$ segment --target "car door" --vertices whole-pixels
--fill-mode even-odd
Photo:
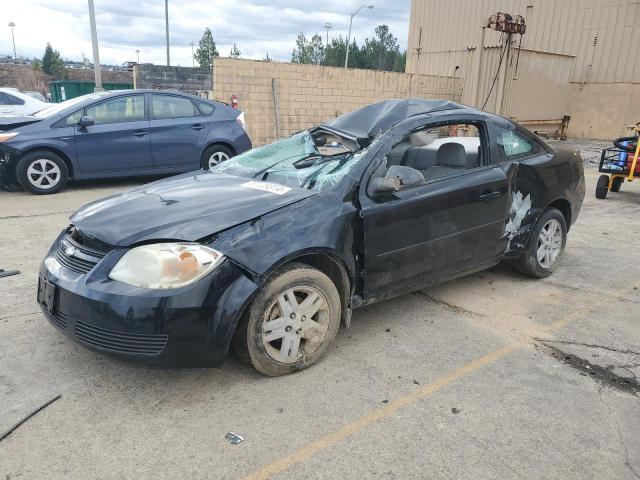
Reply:
[[[82,173],[93,174],[102,172],[119,174],[153,168],[149,130],[149,122],[145,114],[145,94],[133,94],[123,95],[97,102],[84,108],[84,114],[93,119],[94,125],[83,127],[77,126],[75,135],[77,156],[80,169]]]
[[[469,139],[439,138],[424,146],[427,162],[433,155],[428,151],[432,145],[439,151],[445,143],[457,143],[463,146],[466,155],[473,155],[473,148],[477,148],[477,160],[470,160],[470,168],[455,168],[434,164],[424,170],[425,182],[390,194],[374,195],[363,190],[361,197],[365,253],[364,295],[368,298],[445,279],[495,263],[505,249],[504,228],[509,206],[507,178],[503,170],[489,161],[488,127],[482,122],[462,118],[446,124],[450,132],[457,125],[476,125],[480,147],[469,147]],[[377,155],[387,157],[392,148],[383,148]],[[427,124],[417,130],[441,126]],[[442,156],[445,160],[449,148],[445,147]],[[434,175],[429,174],[430,168],[434,168]],[[413,124],[411,131],[416,132]]]
[[[207,118],[203,116],[191,99],[185,96],[165,93],[149,93],[150,103],[150,124],[152,156],[155,167],[163,169],[186,170],[201,168],[201,156],[204,149],[207,133]]]

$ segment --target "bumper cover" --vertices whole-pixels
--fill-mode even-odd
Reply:
[[[109,279],[107,274],[126,250],[113,250],[86,274],[74,271],[61,264],[55,257],[60,236],[41,265],[38,289],[38,300],[46,317],[57,329],[89,349],[144,364],[177,367],[209,367],[222,365],[238,320],[258,288],[241,270],[228,260],[223,263],[211,274],[192,285],[176,290],[151,290],[132,287]]]

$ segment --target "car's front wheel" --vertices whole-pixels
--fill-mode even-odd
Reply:
[[[68,180],[68,169],[66,163],[60,156],[48,151],[35,151],[27,154],[18,162],[16,173],[19,182],[23,188],[35,194],[51,194],[56,193],[62,189],[66,184]]]
[[[294,263],[279,270],[264,286],[239,324],[234,337],[234,347],[241,357],[265,375],[276,376],[287,374],[310,366],[320,358],[335,338],[339,327],[341,311],[340,297],[334,284],[328,276],[316,269],[304,264]]]
[[[557,267],[564,252],[566,243],[567,229],[566,221],[562,213],[558,210],[554,208],[548,208],[541,216],[538,220],[534,228],[528,245],[521,258],[517,261],[516,266],[522,273],[535,278],[543,278],[551,275]]]
[[[233,152],[228,148],[222,145],[212,145],[206,149],[203,155],[202,164],[202,168],[206,170],[212,170],[216,166],[221,163],[227,160],[233,156]]]

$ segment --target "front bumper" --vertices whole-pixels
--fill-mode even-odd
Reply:
[[[134,287],[108,279],[108,273],[126,250],[112,250],[86,273],[75,271],[75,264],[60,258],[57,246],[64,235],[60,235],[42,264],[40,271],[38,300],[45,315],[53,326],[89,349],[140,363],[176,367],[208,367],[221,365],[227,353],[237,322],[258,288],[237,266],[227,260],[209,275],[192,285],[175,290],[151,290]]]

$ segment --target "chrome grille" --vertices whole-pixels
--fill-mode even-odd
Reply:
[[[90,250],[85,247],[81,246],[72,240],[66,235],[59,243],[55,253],[55,257],[58,262],[65,267],[73,271],[84,274],[89,272],[104,256],[104,253]]]

